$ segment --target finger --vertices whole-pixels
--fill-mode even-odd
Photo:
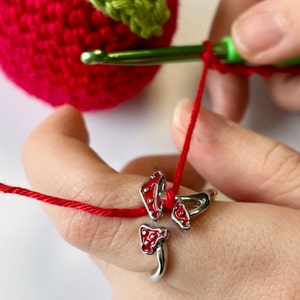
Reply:
[[[77,111],[69,106],[59,109],[38,127],[29,138],[24,148],[24,164],[27,175],[31,184],[35,189],[47,194],[58,196],[67,199],[72,199],[102,207],[131,208],[142,206],[138,194],[138,188],[144,181],[146,177],[133,175],[120,175],[105,164],[87,144],[87,134],[82,117]],[[146,259],[140,250],[137,232],[139,226],[146,218],[135,219],[107,218],[94,216],[69,209],[45,205],[46,211],[63,237],[70,243],[92,255],[96,255],[107,261],[110,261],[120,266],[137,271],[151,270],[156,263],[155,257]],[[126,251],[121,251],[126,244]]]
[[[146,176],[146,177],[158,170],[163,170],[166,177],[167,181],[173,181],[174,176],[179,158],[179,155],[162,155],[160,156],[152,156],[142,157],[134,160],[130,162],[123,168],[122,172],[129,174],[137,174]],[[182,178],[181,184],[186,187],[195,191],[201,191],[205,182],[201,176],[195,170],[188,162],[185,166]]]
[[[102,207],[131,208],[142,206],[138,191],[139,187],[146,180],[144,176],[121,174],[108,167],[87,144],[87,134],[82,117],[78,112],[68,105],[58,110],[38,127],[29,138],[24,149],[24,163],[27,175],[34,188],[44,193],[61,197],[67,199],[72,199]],[[138,229],[141,224],[149,221],[148,217],[134,219],[116,218],[107,218],[95,216],[65,208],[54,207],[46,205],[46,211],[63,237],[70,243],[91,255],[129,271],[149,273],[158,266],[156,256],[146,256],[141,252],[138,234]],[[174,255],[179,257],[181,252],[179,244],[183,242],[180,238],[173,242]],[[166,227],[170,227],[171,220],[163,223]],[[178,277],[171,279],[176,283],[182,279]],[[183,193],[193,193],[187,190]]]
[[[243,128],[232,122],[226,120],[220,116],[202,108],[193,136],[189,157],[189,161],[202,176],[220,190],[234,199],[241,201],[265,202],[297,208],[300,208],[299,194],[300,192],[300,155],[295,151],[282,144]],[[181,147],[186,131],[187,122],[192,109],[192,102],[183,102],[178,107],[175,114],[173,128],[174,138],[177,145]]]
[[[199,299],[199,295],[204,299],[248,299],[250,294],[252,299],[261,299],[272,291],[272,297],[279,299],[283,293],[288,298],[293,298],[299,277],[299,262],[297,253],[300,249],[298,241],[299,233],[299,211],[270,205],[243,203],[221,203],[215,202],[203,217],[193,220],[193,227],[190,232],[184,234],[174,231],[169,242],[169,261],[167,273],[162,280],[153,285],[147,279],[147,274],[140,274],[120,269],[112,265],[104,265],[96,257],[95,261],[102,270],[115,291],[125,299],[139,298],[146,294],[151,295],[151,299]]]
[[[155,283],[155,285],[147,279],[150,274],[144,273],[145,274],[132,272],[119,268],[114,265],[108,264],[100,260],[96,257],[92,257],[92,259],[101,270],[110,284],[114,292],[116,299],[120,300],[133,299],[147,299],[147,295],[151,295],[151,299],[163,299],[167,300],[180,299],[180,298],[185,299],[186,293],[181,292],[179,289],[170,286],[165,280],[161,280]]]
[[[81,115],[70,106],[59,109],[51,116],[29,137],[24,150],[24,163],[29,180],[36,189],[48,194],[62,197],[68,199],[75,199],[84,203],[89,203],[96,206],[107,207],[127,208],[141,206],[137,190],[146,178],[142,176],[118,174],[104,163],[87,145],[87,135]],[[138,229],[141,224],[148,221],[148,217],[135,219],[111,218],[105,218],[91,215],[64,208],[46,206],[46,210],[61,234],[67,241],[91,255],[125,270],[149,274],[157,265],[157,260],[155,256],[145,256],[140,249],[138,234]],[[184,248],[180,245],[184,244],[184,238],[182,234],[168,243],[171,249],[170,266],[176,266],[182,269],[186,265],[181,251],[188,252],[197,234],[193,234],[189,242],[185,242]],[[172,282],[173,287],[181,283],[182,279],[179,271],[170,276],[166,276],[168,282]],[[170,231],[170,235],[176,236],[178,229],[171,226],[170,220],[163,223]],[[173,257],[182,259],[177,261]],[[147,275],[142,275],[143,279]]]
[[[211,283],[215,276],[207,276],[212,268],[212,264],[217,267],[214,274],[221,274],[228,267],[238,270],[230,280],[230,284],[241,286],[255,278],[247,282],[246,272],[238,271],[245,266],[245,262],[253,255],[253,244],[257,247],[256,258],[263,257],[267,268],[250,268],[256,279],[265,274],[277,279],[280,274],[285,274],[278,264],[283,250],[293,248],[293,233],[299,232],[294,228],[299,228],[298,215],[290,213],[288,209],[244,203],[219,203],[215,202],[205,215],[192,219],[192,228],[187,236],[182,234],[166,220],[163,224],[170,229],[170,238],[167,243],[169,250],[169,263],[164,281],[176,288],[192,289],[199,293],[206,289],[215,290],[215,285]],[[24,162],[30,179],[38,190],[52,194],[55,190],[55,195],[105,207],[140,207],[137,190],[145,178],[141,176],[118,174],[106,165],[87,145],[81,134],[78,138],[77,132],[85,133],[81,115],[69,107],[63,107],[42,124],[29,139],[25,147]],[[60,232],[68,241],[92,255],[129,271],[148,273],[157,265],[156,257],[142,255],[137,235],[139,225],[149,218],[129,219],[104,218],[81,213],[62,208],[46,207]],[[278,228],[271,226],[270,230],[261,231],[279,217]],[[274,238],[267,244],[267,237],[275,236],[280,234],[279,244],[274,245]],[[195,276],[202,279],[201,284],[195,286],[194,281]],[[249,230],[258,233],[249,237]],[[220,288],[219,294],[224,289],[225,283]],[[270,249],[275,253],[269,257]],[[201,262],[201,269],[198,264],[193,262]],[[292,264],[286,264],[288,269]],[[249,221],[243,224],[244,219]],[[257,290],[259,286],[253,286]],[[65,129],[60,128],[64,125]]]
[[[220,41],[224,36],[229,34],[230,32],[233,21],[242,13],[247,9],[258,2],[260,0],[247,0],[243,1],[229,0],[221,0],[218,7],[215,15],[210,33],[212,40],[216,42]]]
[[[272,99],[278,106],[284,109],[292,111],[300,111],[300,76],[296,76],[285,74],[275,74],[270,78],[266,79],[266,81],[270,91]]]
[[[232,120],[239,121],[244,113],[248,100],[248,85],[247,80],[236,75],[228,74],[224,75],[214,71],[210,71],[207,80],[207,85],[212,101],[213,110],[222,115]],[[253,4],[257,2],[256,0],[241,1],[229,0],[224,0],[220,2],[213,22],[210,34],[210,40],[214,42],[219,42],[224,37],[229,35],[232,23],[240,14]]]
[[[298,8],[299,2],[296,0],[288,0],[284,1],[278,0],[266,0],[260,2],[253,6],[238,18],[235,22],[232,28],[232,36],[240,55],[250,62],[257,64],[270,64],[294,57],[300,56],[300,43],[299,39],[300,19],[300,10]]]
[[[237,122],[240,121],[244,113],[248,103],[248,84],[247,80],[236,75],[228,74],[221,74],[216,71],[209,71],[207,78],[207,85],[212,103],[212,109],[216,112],[226,117],[227,118]]]

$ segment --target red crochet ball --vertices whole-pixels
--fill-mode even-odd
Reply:
[[[100,65],[96,66],[89,66],[84,64],[79,60],[82,52],[95,49],[103,49],[107,51],[119,51],[123,50],[167,46],[170,42],[176,26],[178,0],[169,0],[168,3],[172,18],[164,25],[162,37],[154,37],[148,40],[142,39],[131,32],[128,26],[112,20],[97,10],[87,0],[20,0],[10,1],[0,0],[0,66],[9,78],[29,93],[49,103],[54,106],[69,103],[81,110],[102,109],[112,107],[127,100],[136,94],[151,81],[158,70],[158,66],[133,67]]]

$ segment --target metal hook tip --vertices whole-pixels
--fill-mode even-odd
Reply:
[[[81,61],[86,64],[98,64],[103,63],[106,61],[107,57],[107,52],[103,50],[95,50],[93,51],[83,52],[81,55]]]

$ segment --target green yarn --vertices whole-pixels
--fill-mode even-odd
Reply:
[[[153,36],[162,36],[162,27],[164,23],[168,20],[170,16],[170,12],[167,4],[167,0],[87,0],[90,2],[98,9],[116,21],[120,21],[129,26],[132,32],[146,39],[147,39]]]

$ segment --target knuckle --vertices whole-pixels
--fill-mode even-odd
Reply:
[[[100,254],[106,251],[110,251],[116,248],[116,243],[121,239],[120,232],[124,231],[123,227],[123,223],[121,219],[100,217],[83,212],[71,209],[60,209],[58,217],[60,235],[70,244],[82,250],[91,254],[94,253]],[[99,188],[91,186],[85,186],[79,190],[78,187],[74,187],[71,199],[78,199],[82,202],[91,204],[97,206],[97,203],[111,203],[117,199],[118,195],[111,191],[108,193],[103,190],[99,192]]]
[[[111,218],[102,217],[70,209],[63,209],[59,208],[56,213],[60,214],[56,216],[58,228],[63,238],[69,243],[82,250],[98,257],[105,257],[109,259],[121,253],[120,249],[126,246],[131,247],[133,232],[138,229],[132,226],[132,220],[125,218]],[[126,176],[122,179],[119,175],[118,183],[113,190],[108,188],[108,183],[112,182],[112,177],[108,176],[99,183],[98,177],[94,180],[88,179],[87,181],[78,183],[68,187],[68,191],[61,191],[61,193],[67,193],[69,199],[77,199],[81,202],[85,203],[89,203],[95,206],[108,208],[117,207],[128,207],[135,206],[138,195],[134,192],[135,182],[129,184]]]
[[[299,176],[300,156],[297,152],[278,142],[274,142],[266,154],[264,158],[262,169],[262,181],[263,187],[271,188],[278,187],[288,190],[299,188],[300,184],[299,179],[298,181]]]
[[[63,238],[70,244],[84,251],[89,252],[90,248],[96,234],[97,228],[93,222],[93,217],[81,212],[74,212],[68,216],[70,217],[65,218],[65,224],[62,229],[61,233]]]

